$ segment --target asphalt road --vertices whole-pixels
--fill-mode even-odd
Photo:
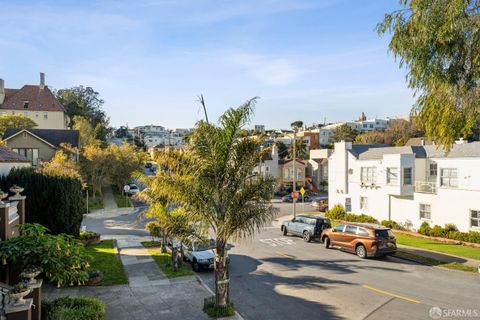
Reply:
[[[236,243],[230,254],[231,299],[239,313],[246,319],[432,319],[429,313],[433,306],[448,309],[455,313],[459,309],[466,312],[477,313],[480,320],[480,275],[463,273],[419,265],[395,258],[371,259],[363,260],[354,255],[333,249],[326,249],[319,242],[307,243],[300,238],[291,236],[283,237],[278,227],[271,226],[262,230],[251,240]],[[213,289],[213,272],[203,272],[198,274],[208,286]],[[280,209],[280,216],[291,213],[291,204],[276,204]]]

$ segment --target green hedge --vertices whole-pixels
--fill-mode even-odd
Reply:
[[[330,209],[326,212],[325,216],[333,220],[341,220],[350,222],[373,223],[378,223],[378,222],[374,217],[363,214],[357,215],[359,214],[347,213],[346,212],[343,206],[339,204],[336,204]]]
[[[54,234],[58,234],[63,233],[78,236],[82,219],[86,209],[84,196],[81,181],[76,178],[56,175],[38,171],[31,168],[12,169],[9,175],[0,177],[0,188],[7,192],[11,186],[15,184],[25,189],[22,194],[26,196],[26,222],[31,223],[39,223],[46,227]]]
[[[383,225],[389,228],[393,229],[402,230],[406,230],[406,228],[402,225],[401,224],[396,222],[392,220],[384,220],[380,223]]]
[[[67,296],[58,298],[52,301],[46,300],[42,300],[42,320],[64,320],[68,319],[83,320],[101,320],[105,319],[105,306],[100,299],[82,296],[76,297],[71,297]]]
[[[429,222],[423,222],[418,230],[418,233],[428,236],[445,238],[455,240],[474,243],[480,243],[480,232],[471,231],[467,232],[459,232],[455,225],[451,224],[447,224],[443,229],[441,226],[435,225],[434,227],[430,227]]]

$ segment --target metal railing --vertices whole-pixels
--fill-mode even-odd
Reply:
[[[423,193],[436,194],[437,192],[437,188],[436,183],[433,182],[417,181],[415,183],[415,192],[419,193]]]

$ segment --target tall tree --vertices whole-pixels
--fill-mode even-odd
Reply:
[[[333,130],[333,134],[331,138],[333,143],[334,142],[339,142],[343,140],[346,141],[354,141],[356,137],[357,133],[356,131],[346,124],[344,124],[337,127]]]
[[[282,159],[286,158],[289,154],[289,149],[285,143],[279,140],[274,142],[278,149],[278,154],[280,159]]]
[[[393,35],[388,47],[399,61],[400,66],[407,69],[407,82],[409,87],[414,89],[418,96],[414,110],[424,125],[428,136],[449,146],[458,137],[469,137],[480,120],[480,8],[478,0],[401,0],[404,9],[385,15],[384,20],[376,27],[380,36],[390,31]]]
[[[109,179],[114,159],[112,153],[108,149],[104,149],[95,144],[91,144],[84,147],[80,158],[81,170],[82,175],[85,179],[91,192],[93,198],[95,199],[97,193],[105,182]]]
[[[107,135],[112,131],[109,127],[109,120],[102,108],[104,100],[100,98],[100,94],[90,87],[79,86],[60,90],[55,92],[57,98],[65,108],[68,115],[72,121],[72,127],[75,123],[74,116],[80,116],[86,119],[91,125],[95,132],[96,138],[105,142]]]
[[[424,136],[424,131],[415,124],[416,120],[412,119],[411,121],[407,121],[402,119],[394,119],[390,120],[388,128],[385,131],[385,143],[390,144],[397,146],[405,145],[410,138]]]
[[[229,288],[228,269],[226,248],[229,240],[252,236],[255,230],[270,221],[275,212],[270,202],[274,190],[275,180],[269,176],[252,176],[252,172],[259,160],[268,150],[260,148],[261,141],[255,138],[249,139],[240,139],[241,128],[247,125],[252,114],[256,99],[251,99],[238,108],[229,109],[220,117],[218,125],[200,121],[190,137],[189,143],[183,150],[172,150],[160,153],[157,159],[158,165],[165,170],[159,170],[149,191],[153,203],[165,199],[185,209],[185,213],[191,221],[201,221],[214,233],[216,238],[215,263],[216,307],[226,307],[229,303]]]
[[[111,153],[112,165],[110,171],[110,179],[113,185],[115,185],[118,190],[123,190],[123,186],[131,181],[132,175],[136,172],[140,172],[146,160],[146,154],[142,152],[137,151],[135,147],[128,143],[125,143],[120,146],[114,144],[108,145],[107,151]]]
[[[307,144],[303,137],[300,138],[295,140],[295,148],[296,158],[299,159],[304,160],[309,158]],[[289,150],[289,157],[293,159],[293,141],[290,145]]]
[[[7,128],[15,128],[28,129],[33,128],[37,126],[37,123],[31,119],[22,115],[18,114],[12,114],[10,115],[4,115],[0,116],[0,136],[3,136],[4,133]]]
[[[98,145],[102,142],[96,138],[96,136],[95,131],[91,124],[86,118],[79,116],[74,116],[73,118],[74,122],[73,129],[74,129],[79,131],[80,139],[80,147],[84,147],[88,145]]]

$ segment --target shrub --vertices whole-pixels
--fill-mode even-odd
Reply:
[[[458,229],[454,224],[446,224],[444,228],[444,235],[446,235],[450,232],[454,232],[459,230]]]
[[[472,231],[468,232],[468,240],[466,241],[473,243],[480,243],[480,232],[477,232]]]
[[[81,231],[79,239],[82,240],[87,240],[92,239],[98,237],[99,234],[95,232],[89,231]]]
[[[54,234],[66,233],[71,235],[78,236],[82,219],[85,212],[85,201],[83,193],[81,181],[76,177],[38,171],[31,168],[23,168],[19,169],[12,169],[8,175],[0,177],[0,188],[7,191],[14,183],[24,188],[24,194],[26,197],[26,221],[29,223],[39,223],[47,227]]]
[[[326,212],[325,217],[335,220],[345,220],[346,216],[346,212],[343,206],[339,204],[336,204],[330,209]]]
[[[468,240],[468,234],[463,232],[455,231],[451,231],[447,233],[446,238],[454,240],[463,241],[467,242]]]
[[[418,233],[428,236],[430,233],[431,228],[428,222],[424,221],[421,225],[418,230]]]
[[[26,224],[18,226],[22,235],[17,237],[11,238],[5,241],[0,241],[0,261],[12,262],[18,264],[23,268],[27,266],[35,266],[40,267],[46,274],[47,278],[58,286],[76,285],[83,284],[88,278],[88,270],[90,266],[91,257],[87,254],[83,245],[79,244],[77,240],[72,236],[63,234],[57,235],[46,234],[47,229],[39,224]]]
[[[105,306],[99,299],[84,296],[76,297],[71,297],[67,296],[58,298],[52,301],[44,300],[42,302],[42,320],[62,320],[66,319],[85,320],[101,320],[105,319]]]
[[[155,237],[159,238],[162,237],[162,229],[160,225],[157,221],[150,221],[152,222],[148,222],[145,226],[149,233],[152,238]]]
[[[230,317],[235,315],[235,311],[232,304],[226,306],[226,307],[222,308],[216,307],[214,302],[204,303],[203,311],[212,318],[219,318]]]
[[[442,227],[438,225],[435,225],[434,227],[430,229],[428,235],[434,237],[443,237],[444,235],[444,233]]]
[[[399,230],[405,230],[405,227],[398,223],[392,220],[384,220],[380,223],[383,225],[389,228]]]
[[[351,213],[346,215],[345,220],[351,222],[371,223],[378,223],[378,222],[374,217],[363,214],[358,215],[356,214],[351,214]]]

